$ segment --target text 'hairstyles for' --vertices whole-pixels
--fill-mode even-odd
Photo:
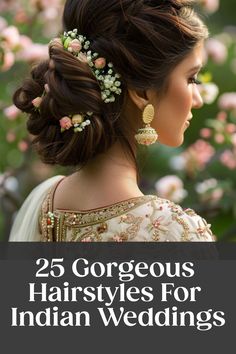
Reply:
[[[192,7],[194,1],[186,0],[67,0],[64,9],[63,20],[64,30],[68,31],[77,28],[79,33],[87,37],[91,43],[90,48],[100,56],[113,63],[115,71],[121,75],[122,89],[122,96],[117,96],[115,102],[107,104],[102,101],[100,87],[88,64],[81,62],[61,46],[54,44],[49,45],[49,60],[41,63],[32,69],[31,75],[15,93],[13,99],[16,106],[30,115],[26,126],[30,133],[35,136],[34,143],[43,161],[50,164],[71,165],[82,166],[99,154],[107,151],[118,139],[127,151],[135,160],[135,152],[133,142],[133,137],[138,126],[137,117],[126,117],[123,113],[128,87],[143,90],[154,88],[161,94],[165,92],[170,74],[179,62],[186,57],[198,42],[206,38],[208,34],[207,29]],[[62,117],[75,114],[81,112],[95,112],[91,119],[91,124],[82,133],[74,133],[72,129],[61,133],[59,121]],[[48,84],[50,90],[44,95],[40,110],[36,110],[31,101],[44,93],[44,84]]]

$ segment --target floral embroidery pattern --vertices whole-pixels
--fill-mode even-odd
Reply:
[[[164,235],[168,233],[169,231],[169,227],[170,223],[169,222],[167,223],[163,221],[165,221],[165,217],[163,216],[159,216],[158,218],[154,220],[151,224],[149,224],[147,228],[149,232],[152,232],[152,237],[153,241],[160,241],[161,234],[162,235]]]

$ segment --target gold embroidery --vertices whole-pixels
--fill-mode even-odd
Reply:
[[[135,217],[135,216],[131,214],[128,214],[121,216],[120,221],[119,223],[123,223],[129,225],[126,230],[127,231],[119,233],[114,236],[113,235],[113,240],[116,241],[120,242],[121,241],[126,241],[129,239],[131,240],[135,238],[140,229],[140,226],[143,220],[143,218],[141,217]]]
[[[141,241],[183,241],[198,240],[213,240],[213,236],[209,225],[205,220],[201,218],[191,209],[184,210],[179,206],[170,201],[153,196],[146,196],[130,199],[113,205],[84,212],[80,212],[56,209],[53,213],[54,228],[48,226],[48,213],[52,212],[52,199],[53,187],[44,200],[42,204],[39,220],[42,233],[42,241],[50,242],[54,240],[58,242],[64,241],[73,242],[105,242],[110,241],[114,242]],[[182,230],[178,233],[175,222],[181,225]]]
[[[181,241],[184,242],[188,241],[190,240],[189,235],[189,233],[190,229],[188,224],[184,219],[177,216],[178,215],[173,214],[172,217],[173,221],[174,220],[182,226],[184,230],[183,231],[182,235],[181,236]]]
[[[152,231],[152,238],[154,242],[160,241],[160,237],[165,234],[168,233],[169,229],[170,222],[168,222],[164,224],[165,217],[163,216],[159,216],[157,219],[153,220],[151,224],[148,225],[148,228],[149,232]]]
[[[204,218],[201,218],[198,222],[197,235],[198,235],[200,239],[201,238],[207,239],[207,233],[213,240],[213,236],[214,236],[210,228],[211,226],[212,225],[208,224]]]

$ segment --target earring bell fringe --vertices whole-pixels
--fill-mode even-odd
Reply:
[[[154,117],[155,111],[154,113],[154,108],[152,104],[148,104],[150,105],[147,105],[143,112],[143,121],[145,125],[145,127],[138,130],[138,132],[135,136],[135,138],[138,144],[143,145],[148,145],[146,146],[153,144],[157,141],[158,137],[158,135],[154,128],[151,127],[150,124],[152,121]]]
[[[139,129],[137,135],[136,133],[135,138],[138,144],[143,145],[148,145],[146,146],[156,143],[157,139],[158,139],[158,135],[155,130],[151,127],[145,126],[147,127]]]

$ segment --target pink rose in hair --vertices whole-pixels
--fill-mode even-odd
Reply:
[[[74,53],[79,53],[81,51],[82,47],[82,46],[79,40],[77,39],[75,39],[71,41],[69,45],[68,50],[73,52]]]
[[[31,101],[33,102],[32,103],[34,107],[39,108],[42,102],[42,97],[37,97]]]
[[[98,69],[103,69],[106,65],[106,59],[101,57],[97,59],[96,59],[94,63],[95,67]]]
[[[71,128],[72,126],[72,122],[70,118],[68,117],[62,117],[64,118],[60,119],[60,125],[62,130],[67,130]]]

